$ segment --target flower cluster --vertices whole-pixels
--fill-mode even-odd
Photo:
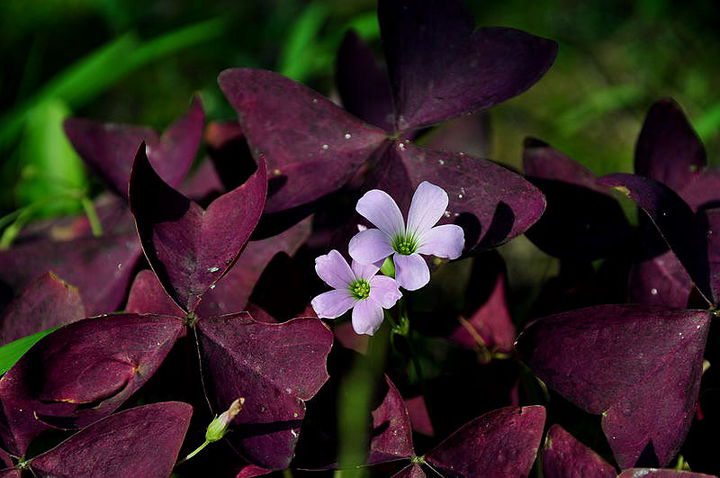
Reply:
[[[444,215],[449,201],[447,191],[425,180],[418,187],[413,196],[406,223],[397,204],[389,194],[377,189],[369,191],[357,202],[356,211],[376,227],[362,230],[349,241],[349,253],[352,258],[351,267],[337,249],[317,258],[315,268],[319,277],[334,290],[321,294],[313,299],[312,305],[319,318],[335,319],[353,308],[352,323],[355,333],[373,335],[383,322],[383,309],[391,309],[402,296],[400,288],[412,291],[420,289],[430,281],[430,270],[422,254],[453,260],[461,256],[465,244],[463,228],[454,224],[435,225]],[[390,256],[394,266],[394,278],[386,276],[377,276],[381,266]]]

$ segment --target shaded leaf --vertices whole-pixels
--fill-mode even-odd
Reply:
[[[545,478],[616,478],[616,469],[598,455],[580,442],[558,425],[554,425],[548,430],[543,455],[543,473]]]
[[[162,180],[153,169],[147,158],[145,148],[141,147],[138,151],[130,182],[130,202],[145,255],[167,292],[180,307],[192,313],[197,307],[204,293],[228,271],[242,250],[258,222],[264,206],[267,186],[265,163],[261,160],[258,169],[245,184],[219,197],[204,209],[178,192]]]
[[[627,174],[613,174],[600,178],[597,182],[617,189],[627,195],[643,209],[660,233],[664,240],[680,261],[687,271],[696,286],[708,303],[712,303],[713,297],[710,287],[707,253],[707,242],[703,228],[688,205],[673,191],[663,184],[648,178]]]
[[[89,319],[67,325],[41,340],[0,380],[0,397],[3,409],[3,425],[0,432],[8,449],[20,455],[24,454],[31,440],[41,432],[53,426],[64,428],[82,427],[112,413],[151,377],[162,362],[184,329],[182,321],[172,317],[128,314]]]
[[[672,251],[668,251],[656,257],[636,264],[630,269],[628,288],[628,296],[630,303],[639,303],[649,305],[660,305],[675,308],[683,308],[687,306],[693,285],[688,273]]]
[[[529,239],[543,251],[555,257],[564,258],[579,258],[587,260],[605,257],[627,244],[630,234],[630,228],[620,204],[609,193],[608,189],[596,184],[596,177],[591,171],[561,152],[538,140],[527,138],[525,142],[523,157],[524,170],[530,181],[543,192],[547,201],[547,207],[542,217],[527,233]]]
[[[406,142],[396,142],[387,148],[372,174],[371,186],[386,191],[395,199],[402,210],[407,211],[413,194],[419,184],[426,180],[445,189],[449,196],[448,209],[439,223],[454,222],[464,228],[466,248],[470,250],[476,247],[482,249],[494,247],[526,231],[543,213],[545,201],[541,192],[519,175],[493,162],[457,153],[438,152],[420,148]]]
[[[709,312],[697,310],[678,310],[638,305],[601,305],[558,314],[539,319],[527,327],[518,340],[518,348],[524,359],[539,378],[567,399],[589,413],[603,415],[602,428],[621,468],[634,466],[643,454],[652,451],[660,464],[665,465],[674,457],[688,432],[697,401],[705,346],[710,320]]]
[[[401,131],[435,123],[465,113],[480,111],[522,93],[539,80],[552,64],[556,56],[557,46],[554,42],[517,30],[506,28],[482,28],[475,30],[472,15],[465,9],[462,0],[428,0],[420,2],[409,0],[382,0],[378,6],[378,16],[393,93],[396,112],[395,127]]]
[[[482,476],[500,476],[525,477],[529,475],[542,437],[545,420],[545,409],[541,406],[529,406],[520,408],[508,407],[489,412],[469,422],[425,455],[425,460],[444,475],[462,478],[472,478]]]
[[[686,117],[680,106],[673,99],[665,99],[655,102],[647,113],[643,126],[637,141],[635,152],[635,173],[657,180],[678,191],[700,174],[707,164],[705,149],[699,137]]]
[[[202,136],[204,124],[204,112],[199,99],[195,98],[187,114],[176,121],[160,136],[153,130],[147,127],[98,122],[91,120],[75,118],[68,119],[65,123],[65,131],[76,149],[88,166],[94,170],[115,193],[127,199],[130,176],[137,150],[141,143],[145,142],[151,163],[162,179],[172,186],[178,186],[187,174],[196,156]]]
[[[412,428],[406,405],[399,391],[390,379],[386,376],[387,391],[381,403],[372,413],[372,430],[368,463],[381,463],[411,457],[415,454],[412,438]]]
[[[255,157],[263,156],[267,159],[270,182],[266,213],[279,212],[309,203],[337,190],[350,180],[356,171],[384,141],[386,136],[384,132],[355,118],[321,95],[300,84],[269,71],[246,69],[231,69],[221,73],[218,81],[223,92],[237,112],[244,133]]]
[[[163,402],[130,409],[105,418],[80,431],[49,451],[30,460],[29,466],[35,477],[71,477],[98,476],[118,478],[167,478],[172,472],[190,422],[192,406],[179,402]]]
[[[379,65],[372,50],[354,31],[349,31],[344,37],[337,54],[335,76],[337,88],[345,109],[359,118],[386,131],[391,132],[394,128],[394,116],[392,95],[388,78],[386,73]]]
[[[82,319],[86,316],[80,295],[77,289],[50,272],[43,275],[31,283],[25,288],[20,296],[10,303],[0,319],[0,343],[4,344],[49,329]]]
[[[137,238],[133,235],[104,236],[97,238],[87,237],[66,241],[38,240],[19,245],[5,251],[0,251],[0,282],[5,284],[15,291],[20,291],[42,274],[52,272],[78,288],[88,314],[93,315],[115,311],[124,299],[132,274],[133,268],[142,254]]]
[[[637,468],[625,470],[617,477],[619,478],[714,478],[716,476],[699,473],[685,471],[681,471],[665,469]]]
[[[206,380],[218,410],[223,410],[238,397],[245,397],[244,409],[233,422],[237,430],[228,437],[253,464],[269,469],[285,469],[293,456],[305,410],[305,402],[315,395],[328,378],[326,362],[332,343],[332,333],[319,319],[296,319],[280,324],[271,324],[254,321],[247,313],[201,319],[197,325]]]

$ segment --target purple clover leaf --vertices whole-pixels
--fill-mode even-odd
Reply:
[[[352,322],[353,328],[357,334],[373,335],[381,326],[383,319],[383,309],[390,309],[402,296],[396,281],[389,277],[377,275],[379,268],[372,264],[363,264],[353,261],[352,268],[337,250],[331,250],[328,254],[317,257],[315,268],[318,275],[323,281],[335,289],[316,296],[312,301],[312,307],[320,318],[335,319],[352,308]]]
[[[377,227],[362,231],[352,238],[349,245],[349,253],[354,260],[363,264],[369,264],[381,262],[392,255],[396,273],[395,277],[399,286],[412,291],[423,287],[429,282],[430,272],[427,264],[421,255],[429,255],[449,259],[457,259],[462,253],[465,242],[463,228],[454,224],[435,225],[444,216],[449,200],[447,192],[443,189],[425,180],[418,187],[413,195],[406,224],[398,205],[389,194],[380,190],[369,190],[358,202],[355,210]]]

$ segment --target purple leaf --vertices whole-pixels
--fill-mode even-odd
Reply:
[[[692,127],[679,105],[673,99],[665,99],[654,103],[648,112],[636,144],[635,157],[635,173],[657,180],[678,191],[702,173],[707,163],[705,149],[699,137]]]
[[[145,148],[141,147],[138,151],[130,182],[130,203],[136,222],[145,255],[167,292],[180,307],[189,312],[194,312],[205,292],[227,272],[242,250],[259,220],[264,206],[267,187],[265,163],[261,161],[257,170],[245,184],[217,198],[205,210],[178,192],[163,181],[152,168],[145,153]]]
[[[589,170],[563,153],[536,139],[528,138],[525,142],[523,157],[524,170],[530,181],[544,193],[547,200],[547,207],[542,217],[527,233],[529,239],[543,251],[554,257],[590,259],[605,257],[626,244],[630,234],[630,228],[620,204],[610,194],[608,189],[597,184],[595,175]]]
[[[454,330],[450,339],[465,347],[473,349],[479,346],[492,350],[497,350],[503,352],[511,352],[516,335],[516,331],[508,308],[505,281],[505,271],[497,274],[489,295],[486,300],[477,307],[468,319],[460,318],[462,324]],[[477,290],[473,290],[473,296],[477,294]]]
[[[480,113],[453,119],[443,123],[430,131],[427,135],[418,139],[418,143],[429,149],[440,151],[461,152],[473,156],[485,158],[490,156],[492,143],[490,116],[487,112]]]
[[[688,205],[673,191],[663,184],[648,178],[627,174],[612,174],[599,179],[599,183],[617,189],[625,194],[638,204],[646,213],[670,248],[675,254],[687,271],[697,288],[704,297],[708,303],[712,303],[713,296],[710,289],[707,255],[707,242],[703,228]]]
[[[253,465],[248,465],[241,469],[236,476],[236,478],[253,478],[261,476],[265,476],[273,473],[273,471],[260,467]]]
[[[693,176],[692,180],[677,190],[678,194],[685,200],[692,209],[696,211],[705,207],[715,207],[720,199],[720,172],[716,170],[705,170],[700,174]]]
[[[543,473],[545,478],[616,478],[616,469],[609,464],[593,451],[581,443],[561,427],[554,424],[548,431],[543,454]]]
[[[405,403],[397,388],[386,375],[387,391],[381,403],[372,413],[372,426],[373,430],[368,460],[369,464],[388,462],[403,458],[410,458],[415,454],[412,439],[412,427]]]
[[[406,142],[396,142],[389,146],[374,171],[371,186],[388,192],[396,201],[403,211],[407,211],[413,193],[419,184],[426,180],[446,190],[449,196],[449,207],[440,223],[454,222],[464,228],[466,248],[471,249],[475,246],[484,249],[496,246],[526,231],[543,213],[545,201],[541,192],[519,175],[493,162],[457,153],[438,152],[422,149]]]
[[[718,478],[714,475],[710,475],[686,471],[680,471],[669,469],[636,468],[635,468],[631,469],[625,470],[619,474],[617,478]]]
[[[557,46],[554,42],[517,30],[506,28],[482,28],[475,30],[472,16],[465,10],[462,0],[425,0],[421,2],[410,0],[381,0],[378,7],[378,15],[396,110],[396,129],[401,131],[431,124],[466,113],[480,111],[522,93],[539,80],[552,64],[556,56]]]
[[[165,402],[133,408],[110,416],[80,431],[49,451],[30,460],[29,466],[35,477],[79,477],[98,476],[118,478],[167,478],[172,472],[190,422],[192,406],[179,402]]]
[[[182,320],[164,316],[126,314],[89,319],[70,324],[45,337],[26,353],[0,381],[0,398],[2,402],[4,422],[0,432],[8,449],[20,455],[24,454],[31,440],[41,432],[53,426],[64,428],[82,427],[112,413],[150,378],[162,362],[184,329]]]
[[[416,464],[412,464],[404,468],[391,477],[394,478],[426,478],[426,474],[420,466]]]
[[[603,415],[602,427],[621,469],[633,466],[647,449],[653,451],[661,465],[665,465],[675,456],[689,429],[697,401],[705,346],[710,322],[710,312],[695,310],[678,310],[638,305],[602,305],[548,316],[530,324],[517,341],[522,356],[538,377],[570,401],[589,413]]]
[[[392,132],[394,128],[394,116],[392,95],[388,78],[386,73],[378,64],[372,50],[354,31],[349,31],[345,36],[337,53],[335,77],[338,91],[345,109],[359,118],[388,132]]]
[[[218,282],[214,288],[206,293],[198,309],[198,313],[204,317],[236,313],[247,309],[248,301],[258,280],[275,255],[279,253],[294,255],[310,236],[311,228],[310,220],[304,220],[281,234],[262,240],[249,242],[237,261],[222,280]]]
[[[479,417],[466,424],[439,445],[425,455],[425,460],[444,475],[460,478],[471,478],[485,476],[525,477],[529,475],[542,437],[545,420],[545,409],[541,406],[529,406],[520,408],[510,407],[494,410]]]
[[[183,318],[186,314],[170,297],[164,289],[158,278],[152,270],[142,270],[136,276],[131,287],[125,311],[129,313],[166,315],[174,317]]]
[[[337,190],[350,180],[356,171],[385,140],[386,134],[381,130],[366,124],[352,116],[323,96],[298,83],[272,72],[252,69],[233,69],[222,72],[218,81],[223,92],[238,113],[241,126],[255,157],[267,157],[270,182],[266,213],[279,212],[309,203]]]
[[[75,148],[83,159],[107,184],[111,189],[125,199],[128,195],[128,185],[135,155],[139,145],[144,141],[148,146],[148,155],[151,163],[161,177],[172,186],[178,186],[188,172],[197,153],[201,141],[204,123],[204,113],[199,99],[195,98],[188,113],[173,123],[160,138],[154,130],[144,127],[101,123],[89,120],[72,118],[65,121],[65,131]]]
[[[20,296],[10,303],[2,315],[0,325],[0,343],[4,344],[38,332],[82,319],[86,316],[82,300],[77,289],[52,273],[46,273],[31,283],[25,288]]]
[[[244,408],[234,421],[237,430],[228,437],[253,464],[269,469],[285,469],[291,461],[298,438],[300,426],[305,413],[305,402],[315,395],[328,378],[326,361],[332,345],[332,333],[319,319],[296,319],[280,324],[270,324],[255,321],[246,313],[199,320],[197,325],[206,380],[218,410],[223,410],[238,397],[245,397]]]
[[[133,268],[142,254],[137,239],[134,235],[106,236],[95,238],[82,238],[66,241],[39,240],[16,246],[6,251],[0,251],[0,283],[4,283],[16,291],[21,290],[42,274],[52,272],[78,288],[88,314],[93,315],[115,311],[122,302],[132,276]]]
[[[636,264],[630,269],[628,290],[629,302],[650,305],[660,305],[673,308],[686,308],[693,286],[692,281],[685,269],[672,251],[668,251],[656,257]]]

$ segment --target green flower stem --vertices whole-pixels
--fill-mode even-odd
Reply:
[[[382,379],[385,368],[389,342],[390,328],[390,323],[382,326],[375,336],[371,337],[366,356],[355,361],[349,373],[341,383],[338,399],[339,405],[338,433],[339,437],[339,469],[334,473],[334,478],[359,478],[365,476],[366,472],[361,466],[366,462],[369,440],[370,418],[373,400],[377,385]]]
[[[184,458],[177,463],[176,466],[184,463],[188,461],[194,457],[198,454],[211,443],[210,441],[206,440],[202,443],[202,444]]]

